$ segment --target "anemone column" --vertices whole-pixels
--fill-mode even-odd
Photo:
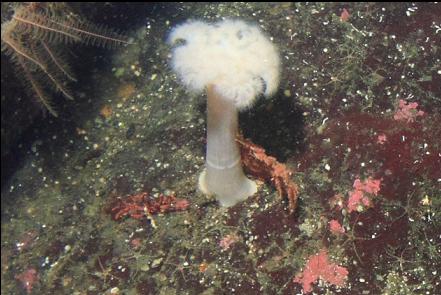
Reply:
[[[240,153],[239,148],[235,140],[238,130],[238,112],[234,103],[230,100],[223,97],[216,90],[215,86],[209,85],[207,88],[207,141],[206,164],[206,169],[201,175],[199,181],[199,186],[202,191],[207,194],[215,194],[222,206],[230,206],[254,194],[257,190],[256,184],[245,176],[242,169]]]

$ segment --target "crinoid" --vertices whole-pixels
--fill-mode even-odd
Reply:
[[[38,99],[52,115],[57,116],[57,113],[51,102],[50,95],[50,89],[60,92],[68,99],[74,99],[68,86],[70,81],[77,81],[72,73],[66,60],[65,50],[67,45],[73,43],[79,43],[110,48],[125,44],[130,44],[124,36],[103,26],[97,26],[81,19],[72,13],[67,13],[68,9],[65,4],[45,3],[29,3],[27,4],[17,4],[10,19],[1,24],[1,51],[10,57],[16,67],[14,71],[21,80],[25,82],[30,94]]]

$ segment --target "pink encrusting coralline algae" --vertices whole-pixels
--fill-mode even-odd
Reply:
[[[414,122],[418,116],[423,116],[424,112],[420,110],[417,110],[418,104],[417,102],[412,102],[408,103],[404,100],[400,99],[398,109],[394,115],[394,119],[398,121],[406,121],[409,123]]]
[[[312,291],[312,284],[316,282],[319,278],[320,279],[327,282],[330,284],[342,287],[346,280],[349,272],[346,268],[338,265],[329,261],[328,253],[326,249],[322,249],[320,252],[314,255],[310,256],[304,268],[303,272],[297,275],[293,280],[293,282],[302,284],[303,289],[306,294]]]
[[[365,192],[371,194],[377,195],[380,190],[380,188],[381,180],[376,179],[372,179],[370,176],[369,178],[362,182],[361,181],[360,179],[356,179],[354,182],[353,187],[357,190]]]
[[[232,245],[233,244],[238,241],[239,237],[233,234],[230,234],[225,236],[220,240],[219,245],[224,251],[229,249]]]
[[[21,273],[15,276],[15,280],[16,278],[21,283],[27,294],[30,294],[35,283],[37,283],[39,278],[38,273],[36,269],[32,267],[30,267]]]
[[[336,220],[333,220],[329,221],[329,228],[332,233],[336,235],[342,234],[345,233],[345,230],[340,223]]]
[[[377,138],[377,143],[378,143],[382,145],[387,141],[387,136],[384,134],[379,134]]]
[[[362,182],[359,178],[355,180],[353,186],[354,190],[349,193],[349,197],[347,207],[349,212],[358,211],[360,206],[369,207],[373,206],[372,205],[371,197],[372,195],[376,196],[380,190],[381,180],[379,179],[373,179],[370,177]]]
[[[350,16],[350,15],[349,11],[345,8],[343,8],[343,10],[340,15],[340,20],[343,22],[347,22]]]

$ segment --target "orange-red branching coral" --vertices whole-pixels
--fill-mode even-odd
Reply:
[[[273,157],[266,154],[263,148],[240,136],[236,139],[239,144],[241,151],[242,162],[246,171],[253,176],[264,181],[269,181],[274,185],[278,192],[280,197],[286,196],[288,200],[290,213],[292,213],[296,210],[298,195],[298,187],[290,178],[292,171],[287,168],[284,164],[280,163]]]
[[[119,198],[111,204],[110,214],[114,220],[119,220],[126,216],[129,216],[136,219],[148,218],[151,215],[168,212],[185,210],[188,208],[189,204],[188,200],[176,198],[173,194],[169,196],[161,194],[156,198],[150,197],[148,193],[144,192],[137,194],[128,196],[124,198]]]

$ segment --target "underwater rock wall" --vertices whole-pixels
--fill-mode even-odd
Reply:
[[[89,80],[74,90],[83,94],[63,120],[47,120],[23,148],[21,164],[2,187],[2,293],[31,294],[300,294],[437,294],[440,288],[439,271],[441,260],[439,237],[441,198],[439,191],[441,159],[440,150],[440,67],[437,14],[439,3],[247,3],[218,4],[175,3],[171,4],[131,4],[136,11],[145,13],[144,23],[132,31],[134,45],[95,55],[104,67],[91,67]],[[282,197],[270,181],[260,181],[256,195],[228,209],[219,207],[215,200],[197,191],[197,179],[204,166],[206,104],[202,95],[187,93],[170,69],[170,49],[165,40],[172,27],[192,17],[214,22],[223,17],[238,18],[259,25],[279,48],[283,62],[280,89],[272,99],[259,98],[255,106],[241,114],[240,127],[244,135],[293,172],[290,180],[298,185],[299,195],[296,212],[290,212],[288,200]]]

